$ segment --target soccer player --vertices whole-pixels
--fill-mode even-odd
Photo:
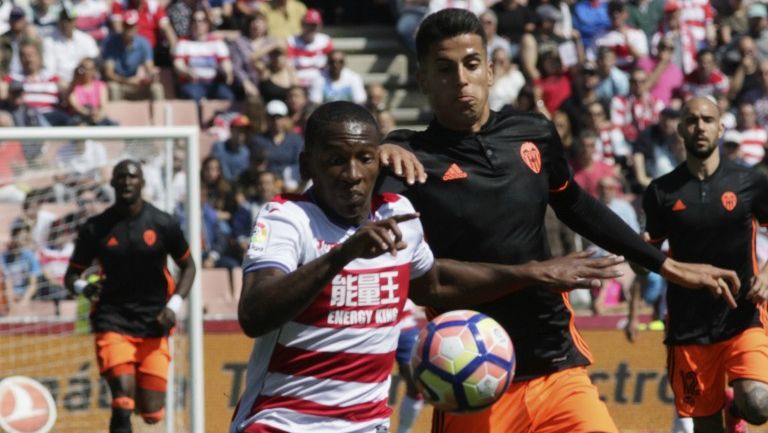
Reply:
[[[428,176],[425,184],[407,185],[397,179],[384,184],[384,190],[403,192],[421,215],[426,237],[438,258],[511,264],[550,258],[544,225],[547,203],[564,223],[605,250],[617,253],[690,289],[704,288],[723,296],[728,288],[722,278],[739,287],[735,273],[708,265],[683,264],[667,257],[646,243],[613,213],[579,187],[572,178],[559,137],[553,124],[540,114],[489,110],[487,93],[494,77],[486,55],[486,36],[477,17],[463,10],[447,9],[429,16],[421,23],[416,39],[418,63],[417,79],[422,91],[427,95],[435,117],[425,132],[395,131],[384,141],[401,144],[422,162]],[[585,369],[592,359],[586,344],[574,327],[574,316],[567,294],[529,287],[488,303],[476,298],[461,307],[476,309],[496,319],[509,333],[516,347],[517,369],[512,387],[491,409],[471,414],[458,415],[436,412],[433,422],[434,433],[516,433],[521,432],[554,433],[616,432],[616,428]]]
[[[724,129],[716,102],[706,97],[696,97],[684,105],[678,130],[687,151],[686,161],[668,174],[653,181],[645,193],[643,207],[647,216],[647,231],[653,244],[660,245],[666,239],[675,258],[707,263],[737,272],[743,288],[736,297],[733,310],[722,300],[700,291],[690,291],[671,280],[667,291],[668,314],[666,341],[668,348],[668,376],[675,395],[675,405],[680,416],[693,417],[696,433],[720,433],[724,431],[723,410],[729,431],[735,431],[740,419],[756,424],[764,424],[768,418],[768,346],[766,302],[768,298],[768,265],[759,269],[755,252],[755,234],[759,224],[768,224],[768,178],[758,172],[721,159],[718,150],[718,140]],[[726,405],[726,376],[735,396],[734,404]]]
[[[71,260],[65,276],[66,288],[74,293],[83,293],[94,301],[91,317],[100,372],[109,385],[112,396],[112,411],[109,433],[131,433],[130,414],[136,408],[146,423],[155,424],[164,417],[165,394],[170,356],[167,339],[184,299],[190,291],[196,268],[180,226],[172,217],[143,200],[141,194],[145,182],[139,162],[124,159],[114,167],[111,181],[116,197],[115,204],[102,213],[87,220],[80,228]],[[102,282],[91,282],[81,279],[81,275],[95,260],[100,264],[103,274]],[[181,269],[176,285],[166,266],[168,254]]]
[[[349,102],[334,102],[321,106],[309,117],[306,128],[306,146],[301,158],[301,176],[314,184],[304,195],[278,196],[260,210],[243,266],[244,282],[237,316],[246,335],[257,337],[248,367],[247,384],[231,426],[231,433],[317,433],[388,432],[390,411],[387,399],[403,307],[408,297],[421,304],[434,304],[448,308],[469,303],[470,299],[486,303],[534,281],[549,281],[557,291],[572,284],[589,285],[616,272],[611,269],[622,258],[588,259],[585,254],[543,262],[534,262],[517,266],[463,263],[451,260],[436,261],[424,240],[423,229],[408,199],[395,194],[372,194],[380,169],[378,147],[381,140],[375,120],[366,109]]]

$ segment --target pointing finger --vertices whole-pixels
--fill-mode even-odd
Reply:
[[[725,280],[722,278],[717,278],[717,284],[719,287],[719,293],[725,300],[728,305],[732,309],[737,309],[737,304],[734,298],[734,296]]]
[[[400,223],[415,219],[419,217],[421,215],[417,212],[415,213],[401,214],[391,217],[396,223]]]

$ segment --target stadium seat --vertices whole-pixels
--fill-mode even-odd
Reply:
[[[163,101],[157,101],[153,103],[152,124],[159,126],[163,126],[167,125],[174,126],[199,126],[198,110],[194,101],[190,100],[167,100]],[[170,123],[166,119],[166,107],[168,107],[170,116]]]
[[[236,314],[237,308],[237,303],[232,295],[229,270],[222,268],[215,268],[213,269],[203,269],[201,275],[201,280],[203,296],[203,306],[206,314],[225,315],[229,315]]]
[[[105,108],[105,112],[108,117],[117,122],[122,126],[148,126],[151,124],[150,105],[149,101],[110,101]]]

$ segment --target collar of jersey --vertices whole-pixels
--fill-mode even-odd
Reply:
[[[437,134],[447,138],[458,139],[468,138],[484,134],[495,122],[497,113],[490,109],[488,121],[482,126],[480,131],[476,133],[469,131],[457,131],[449,129],[439,123],[439,122],[435,116],[430,123],[428,130],[434,131]]]
[[[345,230],[353,229],[357,230],[362,224],[349,224],[339,219],[328,213],[323,210],[323,213],[330,222],[335,225],[341,229]],[[322,207],[319,205],[315,194],[314,187],[310,187],[305,194],[309,201],[316,205],[316,206],[322,210]],[[373,221],[375,216],[372,209],[367,219],[369,222]]]

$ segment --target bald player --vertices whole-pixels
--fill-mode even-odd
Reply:
[[[668,373],[675,396],[676,408],[680,416],[694,418],[695,431],[699,433],[746,432],[745,420],[752,424],[764,424],[768,418],[768,344],[766,304],[768,297],[768,266],[759,267],[755,252],[755,235],[759,224],[768,225],[768,179],[758,172],[719,158],[718,143],[724,129],[716,102],[706,97],[698,97],[686,102],[677,131],[683,139],[687,153],[686,160],[673,171],[653,181],[647,190],[643,202],[651,242],[658,246],[665,240],[669,240],[670,252],[675,260],[701,262],[736,271],[742,288],[733,298],[727,289],[724,297],[714,297],[705,292],[686,289],[670,281],[668,292],[668,324],[665,342],[668,346]],[[725,395],[726,382],[733,387],[733,404]]]

